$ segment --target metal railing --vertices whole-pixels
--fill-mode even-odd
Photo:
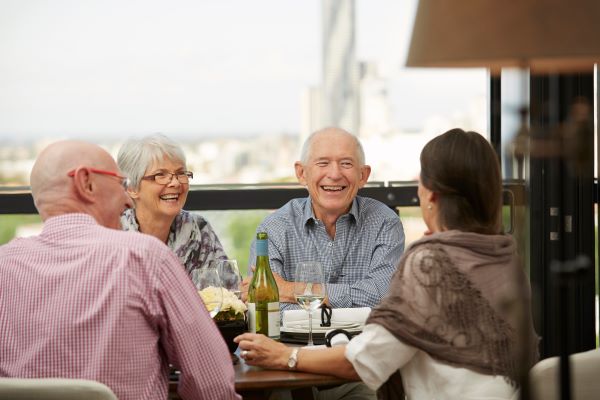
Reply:
[[[229,185],[192,185],[184,208],[188,210],[230,210],[277,209],[293,198],[306,197],[307,193],[305,188],[296,184],[277,184]],[[359,191],[359,195],[377,199],[392,208],[419,206],[416,181],[391,181],[389,182],[371,182]],[[0,187],[0,214],[37,214],[29,187]],[[510,206],[511,210],[516,205],[524,204],[525,187],[522,181],[504,181],[504,204]]]

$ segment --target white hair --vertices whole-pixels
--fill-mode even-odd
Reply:
[[[359,139],[354,135],[346,131],[339,128],[325,128],[314,132],[308,136],[303,145],[301,151],[300,160],[302,164],[306,165],[309,160],[312,143],[315,137],[320,134],[325,133],[329,131],[334,131],[345,134],[352,138],[354,140],[356,147],[356,154],[358,162],[361,167],[365,165],[365,155],[363,147]]]
[[[155,163],[162,161],[165,157],[176,162],[181,162],[185,167],[186,163],[185,154],[179,145],[162,134],[155,134],[139,139],[130,139],[125,142],[118,152],[117,163],[119,168],[130,180],[130,187],[137,190],[144,175],[148,167]]]

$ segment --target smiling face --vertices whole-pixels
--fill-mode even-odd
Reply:
[[[356,140],[349,133],[336,129],[327,129],[315,135],[312,139],[307,159],[304,163],[298,161],[295,165],[297,178],[301,184],[306,185],[312,200],[312,204],[315,217],[321,220],[328,219],[337,219],[348,211],[357,192],[366,183],[370,173],[370,167],[366,165],[360,165]]]
[[[173,176],[168,184],[160,184],[153,180],[141,180],[137,191],[130,190],[130,194],[135,203],[136,213],[139,219],[141,216],[150,216],[153,218],[167,218],[172,221],[182,209],[185,203],[189,189],[189,183],[182,184]],[[174,173],[186,171],[185,165],[179,161],[164,158],[159,162],[155,162],[146,170],[144,175],[147,176],[162,172]]]

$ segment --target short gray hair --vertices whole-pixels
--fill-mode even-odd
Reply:
[[[324,133],[328,131],[334,131],[345,134],[352,138],[355,143],[358,162],[361,167],[365,165],[365,155],[363,147],[359,139],[354,135],[342,129],[338,128],[333,128],[329,127],[314,132],[308,136],[303,145],[301,151],[300,160],[303,165],[306,165],[309,161],[311,146],[314,139],[317,135]]]
[[[130,139],[125,142],[118,152],[117,163],[119,168],[130,180],[130,187],[137,190],[144,175],[147,169],[151,164],[159,162],[165,157],[173,161],[180,162],[185,166],[186,162],[185,154],[180,146],[172,140],[161,134],[155,134],[139,139]]]

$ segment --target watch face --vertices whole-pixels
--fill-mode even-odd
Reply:
[[[298,349],[294,349],[290,355],[290,356],[288,360],[288,366],[291,370],[292,369],[296,366],[297,361],[297,357]]]

